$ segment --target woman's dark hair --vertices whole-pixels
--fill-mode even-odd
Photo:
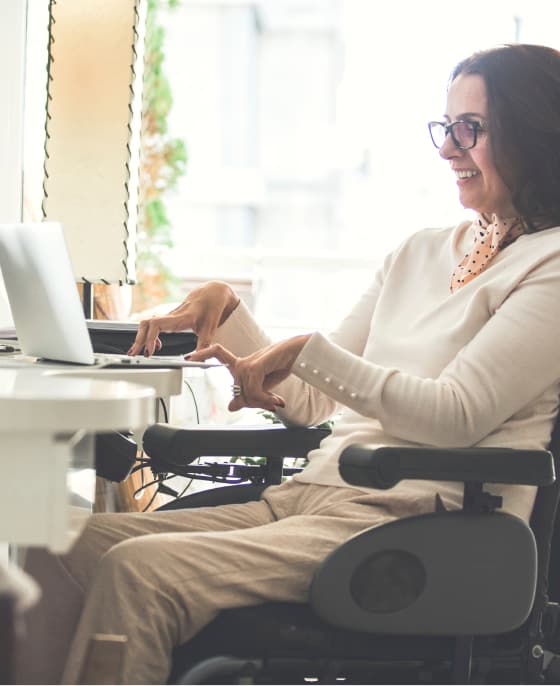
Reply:
[[[487,91],[490,140],[496,168],[511,193],[514,206],[525,224],[528,233],[560,225],[560,52],[551,48],[537,45],[514,44],[476,53],[456,66],[451,77],[452,81],[462,74],[478,74],[484,79]]]

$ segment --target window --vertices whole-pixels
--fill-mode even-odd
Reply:
[[[368,283],[383,257],[409,234],[424,227],[454,224],[463,216],[451,175],[430,144],[425,122],[442,115],[449,72],[457,61],[478,48],[517,40],[558,46],[557,30],[560,6],[545,0],[518,0],[514,3],[472,0],[458,23],[457,14],[410,0],[379,2],[364,0],[179,0],[174,10],[162,1],[160,13],[166,32],[166,69],[173,89],[174,105],[169,118],[170,133],[185,140],[189,156],[187,172],[167,201],[175,246],[166,259],[173,272],[183,280],[182,291],[210,277],[231,280],[244,295],[262,323],[280,336],[296,330],[326,329],[335,324]],[[19,0],[6,0],[2,25],[5,79],[3,127],[0,197],[4,220],[22,217],[40,219],[48,6],[40,0],[29,0],[26,28],[25,9]],[[25,116],[21,127],[21,75],[26,62]],[[24,166],[25,202],[20,194]],[[27,27],[27,53],[22,51]]]
[[[23,135],[22,116],[24,104],[25,32],[25,4],[17,0],[6,0],[2,6],[2,22],[0,22],[0,83],[2,83],[2,105],[0,112],[0,222],[10,223],[20,221],[22,214],[23,191],[22,187],[23,151]],[[11,325],[12,320],[2,280],[0,276],[0,325]]]
[[[173,271],[185,280],[185,286],[214,277],[235,281],[251,291],[253,308],[262,323],[280,336],[295,330],[332,327],[369,282],[380,260],[409,234],[424,227],[452,225],[464,217],[450,173],[429,142],[426,122],[443,114],[448,75],[455,63],[475,50],[517,40],[558,45],[557,31],[560,8],[543,0],[491,3],[473,0],[460,16],[442,6],[409,1],[375,2],[368,0],[264,0],[259,1],[185,0],[162,16],[166,32],[166,68],[175,101],[169,120],[170,131],[185,140],[189,157],[186,175],[181,179],[178,192],[167,199],[176,245],[168,259]]]

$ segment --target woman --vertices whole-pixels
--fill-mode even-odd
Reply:
[[[558,405],[560,374],[560,297],[560,52],[540,46],[514,45],[478,53],[458,65],[452,74],[444,120],[430,123],[431,137],[456,176],[461,204],[476,211],[476,218],[451,229],[422,231],[413,235],[385,260],[372,285],[332,335],[308,334],[271,344],[229,286],[215,281],[196,290],[171,314],[142,322],[130,353],[152,354],[159,344],[158,333],[193,327],[200,340],[193,361],[215,356],[229,366],[235,383],[231,411],[246,406],[272,409],[287,422],[310,425],[322,421],[342,405],[343,412],[332,433],[310,456],[310,465],[290,482],[267,489],[259,502],[202,510],[136,514],[95,515],[71,552],[61,559],[43,553],[30,556],[30,567],[47,591],[32,623],[39,633],[42,620],[51,637],[43,663],[36,654],[39,637],[33,634],[38,680],[57,681],[71,636],[75,634],[63,678],[68,684],[77,682],[89,636],[94,633],[126,634],[129,640],[123,683],[164,683],[172,647],[186,641],[224,608],[254,604],[267,600],[304,601],[313,571],[329,551],[360,530],[400,517],[432,511],[437,493],[447,508],[460,507],[460,486],[441,482],[403,482],[388,492],[348,487],[338,476],[337,459],[344,446],[357,442],[384,445],[546,447]],[[535,489],[508,485],[495,488],[504,498],[504,509],[528,520]]]

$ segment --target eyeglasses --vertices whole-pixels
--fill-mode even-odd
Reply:
[[[472,148],[477,144],[478,131],[486,131],[481,123],[477,121],[470,121],[458,120],[449,124],[442,122],[433,121],[428,123],[431,139],[435,147],[439,149],[443,146],[446,136],[450,134],[454,145],[460,150],[467,150]]]

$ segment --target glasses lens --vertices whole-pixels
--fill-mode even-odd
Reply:
[[[446,133],[444,124],[437,122],[429,122],[429,130],[432,141],[435,147],[440,148],[443,144],[445,139]]]
[[[462,121],[457,121],[450,126],[453,137],[459,147],[463,149],[468,149],[473,147],[475,143],[476,133],[476,127],[473,123]]]

